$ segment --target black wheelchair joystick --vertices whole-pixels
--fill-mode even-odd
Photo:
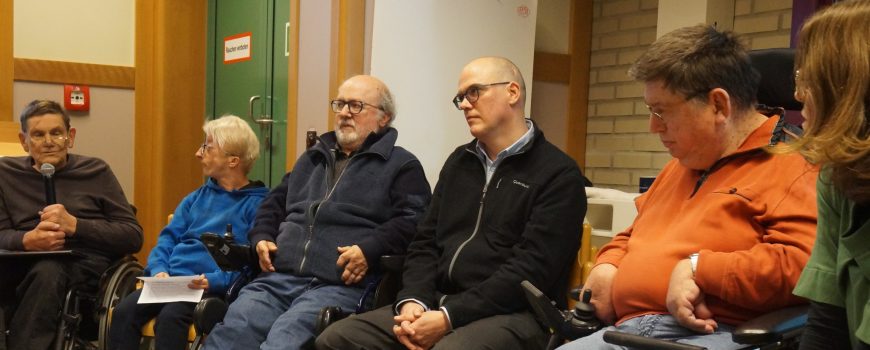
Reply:
[[[581,299],[575,305],[575,309],[563,311],[557,308],[556,304],[543,293],[528,281],[522,281],[521,286],[532,310],[540,321],[561,339],[566,339],[571,340],[583,337],[593,333],[600,329],[602,325],[595,317],[595,308],[590,302],[592,294],[590,289],[584,291]],[[557,338],[551,338],[552,341]]]
[[[228,244],[233,243],[234,243],[235,236],[234,235],[232,231],[232,224],[227,223],[226,227],[226,231],[224,235],[224,238]]]
[[[579,336],[584,336],[593,333],[602,327],[601,323],[595,316],[595,306],[591,304],[592,291],[588,289],[583,290],[583,291],[581,300],[576,303],[573,310],[571,311],[570,326],[566,328],[570,328],[570,333],[583,334]]]

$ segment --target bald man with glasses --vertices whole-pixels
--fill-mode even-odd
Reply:
[[[238,299],[232,303],[224,319],[207,338],[206,349],[299,349],[313,344],[317,314],[323,306],[339,306],[346,310],[355,309],[365,287],[380,275],[378,263],[381,255],[403,254],[430,199],[431,193],[420,162],[408,151],[395,145],[398,134],[390,125],[397,115],[392,95],[384,83],[374,77],[362,75],[350,78],[339,87],[337,97],[329,104],[335,113],[335,131],[320,135],[316,144],[301,155],[294,168],[269,195],[258,210],[253,227],[248,233],[251,244],[255,246],[263,273],[241,290]]]
[[[448,158],[442,169],[432,202],[409,248],[403,275],[403,286],[394,305],[345,319],[327,328],[317,341],[318,349],[538,349],[545,347],[547,336],[530,311],[520,286],[521,281],[529,280],[564,307],[568,273],[579,247],[580,229],[586,209],[584,178],[573,160],[546,140],[538,125],[524,117],[525,84],[518,68],[509,60],[499,57],[484,57],[472,61],[462,70],[453,104],[462,112],[474,141],[457,148]]]
[[[27,105],[21,113],[19,139],[28,156],[0,158],[0,249],[11,251],[48,252],[62,250],[75,250],[81,257],[54,257],[0,258],[0,301],[8,334],[6,344],[9,349],[47,349],[52,343],[66,292],[73,287],[96,290],[100,274],[114,261],[125,255],[137,252],[142,244],[142,231],[116,177],[106,163],[100,159],[68,153],[74,144],[77,129],[70,127],[70,117],[57,102],[45,100],[36,100]],[[56,189],[53,201],[46,195],[42,168],[48,168]]]

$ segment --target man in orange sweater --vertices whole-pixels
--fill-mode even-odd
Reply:
[[[676,30],[659,38],[628,72],[644,85],[644,98],[650,109],[650,131],[657,134],[674,159],[666,165],[649,190],[636,200],[638,214],[632,226],[603,247],[584,287],[592,290],[596,314],[604,323],[616,325],[606,328],[650,337],[670,339],[714,349],[740,348],[731,339],[733,326],[762,313],[803,302],[791,293],[807,260],[814,241],[816,228],[816,197],[815,186],[818,170],[797,154],[773,155],[765,150],[783,138],[777,124],[782,116],[765,117],[754,109],[759,74],[753,71],[744,48],[734,34],[699,25]],[[600,331],[563,346],[559,349],[607,349]]]

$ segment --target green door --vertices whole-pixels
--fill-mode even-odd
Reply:
[[[289,25],[289,0],[209,0],[209,30],[207,98],[207,113],[211,119],[227,114],[234,114],[246,120],[257,134],[260,141],[260,156],[249,176],[252,180],[260,180],[272,187],[278,184],[285,171],[286,133],[288,51],[286,43]]]

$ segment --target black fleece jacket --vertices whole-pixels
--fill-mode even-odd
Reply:
[[[569,271],[578,249],[582,223],[586,210],[584,179],[574,161],[545,139],[541,131],[536,127],[534,137],[520,152],[503,160],[487,185],[483,166],[475,153],[476,141],[458,148],[450,155],[442,169],[428,210],[410,246],[403,274],[404,286],[396,300],[417,299],[431,309],[443,307],[448,311],[452,327],[456,328],[489,316],[519,312],[529,308],[520,287],[521,280],[529,280],[563,307]]]

